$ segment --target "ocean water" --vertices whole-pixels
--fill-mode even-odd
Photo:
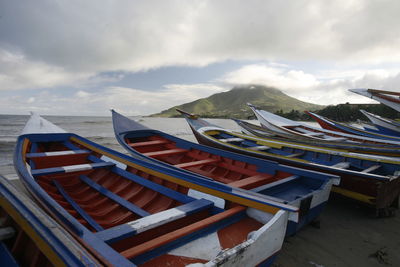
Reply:
[[[102,145],[126,154],[124,149],[119,144],[115,138],[112,125],[111,117],[97,117],[75,116],[42,116],[46,119],[67,131],[80,135]],[[0,174],[6,175],[14,172],[13,167],[13,153],[17,138],[22,130],[29,116],[17,115],[0,115]],[[190,141],[197,142],[184,118],[160,118],[138,117],[130,117],[149,127],[162,131]],[[226,119],[206,119],[213,123],[229,129],[240,130],[234,121]]]

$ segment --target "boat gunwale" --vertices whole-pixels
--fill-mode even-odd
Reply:
[[[25,166],[25,162],[23,153],[21,153],[25,143],[28,142],[31,135],[27,134],[19,137],[17,144],[15,156],[18,167],[16,166],[18,174],[20,175],[24,183],[27,183],[27,188],[40,203],[49,209],[50,213],[55,214],[54,217],[61,221],[61,223],[77,222],[77,225],[72,224],[75,236],[84,244],[88,247],[92,248],[91,252],[98,256],[104,252],[107,254],[107,259],[102,258],[103,261],[110,263],[116,264],[119,266],[130,266],[131,262],[123,257],[118,253],[106,249],[106,246],[99,244],[103,243],[92,233],[82,225],[70,214],[63,208],[52,198],[48,195],[42,187],[34,181],[35,179],[29,173]],[[74,137],[83,140],[82,138],[74,134],[68,133],[70,134],[54,134],[59,137],[62,136]],[[43,136],[43,134],[37,134],[37,136]],[[276,212],[278,213],[283,210],[280,209]],[[111,149],[104,148],[104,150],[109,150]],[[86,245],[90,243],[90,247]],[[93,150],[92,150],[94,152],[98,152]],[[108,257],[111,253],[112,255]],[[94,145],[98,144],[93,143]]]
[[[357,176],[362,176],[368,178],[373,178],[384,181],[388,181],[393,179],[390,177],[377,174],[369,173],[364,173],[352,170],[343,169],[317,163],[312,162],[307,160],[295,158],[287,158],[286,156],[273,154],[266,151],[257,151],[239,147],[235,145],[227,143],[219,142],[217,138],[214,138],[205,134],[202,135],[208,139],[216,142],[219,144],[231,147],[238,150],[245,150],[246,152],[250,152],[257,155],[268,155],[271,159],[276,157],[285,160],[293,162],[302,163],[306,165],[308,164],[320,167],[327,170],[334,169],[339,172],[357,174]],[[237,135],[251,140],[258,137],[245,136],[238,133]],[[231,134],[236,135],[234,133],[224,130]],[[393,178],[396,179],[400,179],[400,176]],[[391,164],[396,164],[392,162],[388,162]],[[257,140],[252,140],[255,141]],[[324,152],[319,152],[322,153]],[[367,160],[369,159],[364,159]]]

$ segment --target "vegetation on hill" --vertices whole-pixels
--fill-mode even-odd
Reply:
[[[368,121],[368,119],[358,110],[363,109],[374,114],[380,115],[380,116],[393,119],[400,119],[400,113],[382,104],[351,104],[347,103],[345,104],[331,105],[319,110],[309,110],[318,114],[333,120],[340,122],[354,122],[360,120]],[[289,112],[284,112],[280,110],[274,113],[276,114],[289,119],[299,121],[314,121],[310,116],[303,112],[299,112],[298,110],[292,110]]]
[[[222,118],[237,118],[246,119],[254,115],[247,104],[249,102],[261,108],[271,112],[275,112],[280,111],[284,113],[293,110],[297,110],[301,112],[305,110],[318,110],[323,108],[324,106],[317,105],[301,101],[287,95],[279,90],[274,88],[256,85],[249,85],[247,86],[236,87],[229,91],[215,94],[209,97],[200,99],[189,103],[173,107],[160,113],[154,114],[151,116],[164,117],[178,117],[179,115],[175,109],[178,108],[188,112],[197,114],[203,117],[211,118],[215,117]]]
[[[332,106],[328,106],[323,109],[316,112],[318,114],[336,121],[343,122],[348,122],[360,120],[364,120],[368,121],[368,119],[358,110],[363,109],[371,113],[384,117],[394,119],[400,119],[400,113],[391,108],[386,106],[382,104],[351,104],[347,103],[345,104],[341,104]]]

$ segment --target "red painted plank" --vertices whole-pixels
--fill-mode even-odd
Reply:
[[[228,210],[217,214],[195,223],[174,231],[158,237],[132,248],[122,251],[121,255],[127,258],[133,258],[158,247],[162,246],[179,238],[197,231],[219,221],[234,215],[245,210],[246,208],[242,206],[237,206]]]
[[[150,260],[140,265],[142,267],[166,266],[186,266],[192,264],[205,263],[209,261],[201,259],[187,257],[183,256],[178,256],[167,254],[165,254]]]
[[[249,232],[255,231],[261,228],[263,224],[251,218],[245,218],[218,231],[218,235],[220,243],[222,249],[228,249],[233,247],[247,240]]]
[[[145,156],[152,157],[164,156],[178,154],[183,153],[188,151],[190,151],[186,149],[176,148],[174,149],[164,150],[151,152],[143,153]]]

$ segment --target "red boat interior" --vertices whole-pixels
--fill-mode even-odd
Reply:
[[[0,242],[0,249],[1,253],[10,252],[14,259],[21,266],[45,267],[53,265],[49,260],[42,252],[39,248],[35,241],[23,230],[15,220],[0,207],[1,228],[6,229],[11,227],[14,232],[11,236]],[[2,267],[3,265],[0,263]]]
[[[131,147],[144,155],[183,169],[211,178],[214,180],[239,188],[250,189],[288,177],[290,174],[284,172],[278,171],[274,175],[263,173],[257,171],[257,166],[241,161],[235,160],[217,155],[212,154],[206,151],[200,150],[194,148],[188,149],[184,149],[177,146],[176,142],[163,137],[159,135],[153,135],[151,136],[125,138],[126,143]]]
[[[369,92],[375,96],[392,102],[399,103],[400,103],[400,94],[399,92],[395,92],[380,90],[368,89]]]
[[[115,239],[102,239],[122,255],[137,264],[144,264],[150,266],[164,265],[179,266],[206,260],[167,254],[169,250],[178,246],[176,241],[181,240],[179,246],[194,239],[200,231],[203,235],[217,230],[222,249],[230,248],[246,240],[249,233],[260,228],[262,224],[246,215],[244,207],[226,202],[226,210],[216,208],[211,201],[194,199],[188,195],[188,188],[160,178],[145,171],[129,166],[125,169],[118,168],[112,163],[101,159],[101,154],[89,149],[81,142],[75,142],[71,139],[64,142],[39,142],[29,143],[25,157],[31,168],[31,172],[37,183],[61,206],[71,215],[88,229],[102,237],[110,233],[119,226],[178,207],[198,205],[183,217],[152,227],[148,230]],[[172,151],[182,151],[171,144],[170,153],[161,153],[157,155],[156,146],[164,146],[168,144],[160,139],[153,139],[154,145],[146,146],[146,152],[153,153],[154,157],[166,159],[177,164],[184,164],[195,159],[208,160],[208,164],[187,166],[188,168],[212,175],[228,182],[236,181],[248,177],[257,177],[257,173],[248,166],[240,166],[235,163],[229,164],[219,160],[211,160],[210,156],[197,151],[192,152],[180,159],[179,154]],[[90,169],[85,169],[82,164],[90,165]],[[263,179],[279,179],[275,177],[263,177]]]

